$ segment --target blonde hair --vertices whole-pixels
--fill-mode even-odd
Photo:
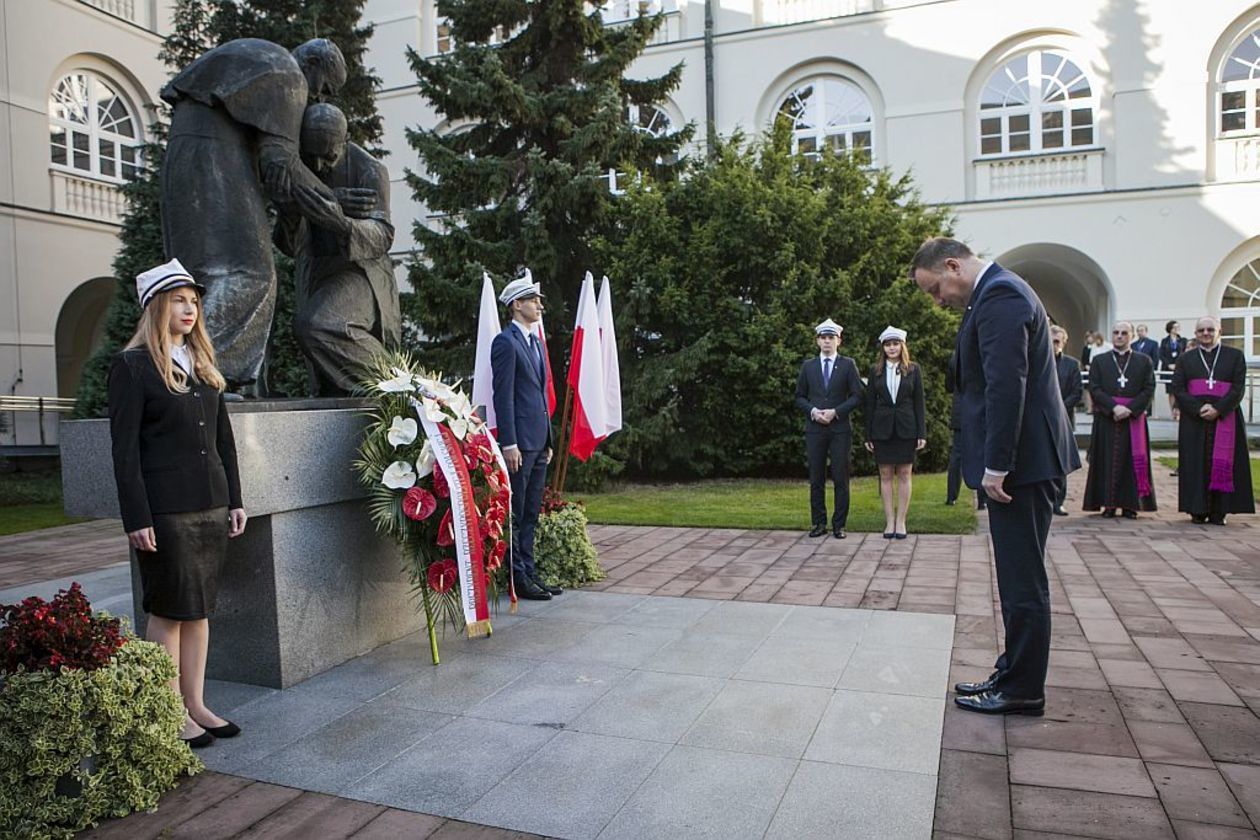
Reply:
[[[898,373],[902,375],[906,374],[912,366],[912,362],[908,344],[903,340],[901,343],[901,353],[898,362]],[[886,370],[887,355],[884,351],[883,343],[881,341],[880,348],[880,356],[875,366],[879,374],[884,374]]]
[[[170,324],[172,293],[183,288],[193,295],[197,308],[197,317],[192,330],[185,338],[185,346],[197,380],[220,391],[226,390],[226,381],[216,365],[215,352],[205,327],[200,297],[192,287],[178,287],[157,294],[142,311],[135,333],[124,349],[143,347],[147,349],[159,374],[169,391],[173,393],[185,393],[189,391],[188,376],[173,360]]]

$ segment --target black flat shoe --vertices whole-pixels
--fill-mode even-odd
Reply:
[[[837,539],[844,539],[848,536],[844,528],[836,528],[833,532],[833,537]]]
[[[1041,717],[1044,713],[1045,698],[1027,699],[1013,697],[1000,691],[990,690],[975,695],[956,697],[955,704],[966,710],[986,714],[1016,714]]]
[[[946,506],[952,506],[956,505],[956,500],[946,500],[945,503]]]
[[[181,738],[190,748],[197,749],[206,747],[210,745],[215,741],[215,738],[208,729],[199,735],[192,738]]]
[[[811,538],[823,537],[827,531],[825,525],[814,525],[807,535]]]
[[[998,676],[998,672],[995,672],[982,682],[960,682],[955,684],[954,688],[956,693],[960,696],[968,696],[981,694],[985,692],[993,690],[995,681]]]
[[[1103,518],[1107,518],[1111,519],[1116,517],[1116,512],[1114,508],[1107,508],[1102,511],[1101,515]]]
[[[890,540],[895,538],[896,534],[893,532],[883,532],[883,538]]]
[[[1137,519],[1139,514],[1134,510],[1126,509],[1122,511],[1122,517],[1126,519],[1133,520]]]
[[[212,726],[203,726],[202,728],[216,739],[223,739],[235,737],[241,733],[241,729],[236,725],[229,721],[223,726],[216,727]]]
[[[563,594],[564,590],[560,587],[547,584],[539,578],[536,577],[531,580],[536,586],[552,596],[557,596]]]
[[[1208,524],[1208,517],[1205,515],[1191,515],[1191,519],[1192,523],[1197,524]]]
[[[514,588],[517,596],[524,599],[542,601],[551,600],[552,597],[550,593],[544,590],[530,580],[524,579],[517,579]]]
[[[894,532],[893,538],[899,540],[903,540],[907,538],[907,533],[901,532]]]

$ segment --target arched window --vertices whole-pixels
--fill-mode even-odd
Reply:
[[[1254,132],[1260,130],[1260,29],[1256,29],[1243,38],[1224,62],[1220,70],[1218,86],[1219,98],[1219,130],[1221,134],[1244,132]]]
[[[1243,265],[1228,281],[1221,302],[1221,339],[1223,343],[1242,349],[1249,360],[1260,359],[1260,257]]]
[[[1009,60],[989,78],[980,95],[979,112],[980,155],[1032,154],[1076,147],[1086,147],[1095,145],[1097,98],[1088,78],[1078,65],[1061,52],[1047,50],[1035,50]]]
[[[661,108],[651,105],[642,106],[631,104],[625,110],[625,120],[636,130],[641,131],[654,137],[660,137],[672,132],[672,121],[667,113]]]
[[[113,84],[89,71],[77,71],[60,78],[49,96],[50,145],[52,165],[117,182],[133,180],[139,174],[142,138],[137,121],[130,108]]]
[[[870,100],[860,87],[845,79],[833,76],[820,76],[805,81],[786,96],[778,110],[779,117],[790,121],[793,131],[795,152],[807,155],[817,155],[826,147],[840,154],[846,152],[867,163],[874,163],[874,115]]]

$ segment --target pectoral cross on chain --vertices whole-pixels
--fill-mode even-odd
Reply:
[[[1207,385],[1209,389],[1214,388],[1215,382],[1214,378],[1210,374],[1207,380]]]
[[[1125,388],[1127,384],[1128,380],[1122,371],[1118,379],[1118,382],[1121,389]]]

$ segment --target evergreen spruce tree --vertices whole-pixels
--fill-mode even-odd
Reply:
[[[158,55],[173,75],[213,46],[241,37],[263,38],[291,48],[313,37],[326,37],[338,45],[347,61],[348,79],[336,102],[349,117],[351,138],[380,156],[381,120],[375,109],[374,89],[380,80],[362,63],[373,27],[359,24],[365,0],[176,0],[172,15],[172,28]],[[106,406],[107,377],[113,356],[132,336],[139,313],[134,290],[134,275],[164,261],[160,219],[159,177],[168,113],[149,126],[153,141],[145,148],[145,168],[136,180],[122,188],[128,204],[120,233],[120,249],[112,265],[119,286],[107,312],[103,342],[87,363],[78,389],[75,417],[88,417],[100,415]],[[305,366],[292,329],[294,298],[291,260],[276,252],[278,291],[266,376],[274,393],[302,397],[308,394]]]
[[[647,106],[663,100],[680,82],[681,63],[662,76],[644,80],[627,79],[624,73],[645,47],[663,19],[642,16],[624,25],[605,28],[599,12],[589,13],[583,0],[438,0],[438,13],[448,19],[455,46],[451,53],[427,58],[410,53],[420,92],[454,130],[414,129],[407,134],[426,171],[407,177],[417,200],[444,220],[437,231],[417,221],[414,231],[419,253],[408,271],[414,293],[404,296],[404,311],[426,364],[456,375],[471,372],[478,296],[484,269],[502,281],[528,266],[547,294],[549,344],[556,361],[566,344],[583,272],[593,268],[588,241],[607,217],[612,200],[606,174],[653,170],[658,178],[669,177],[680,146],[691,137],[691,126],[657,138],[636,129],[626,120],[627,105]]]

